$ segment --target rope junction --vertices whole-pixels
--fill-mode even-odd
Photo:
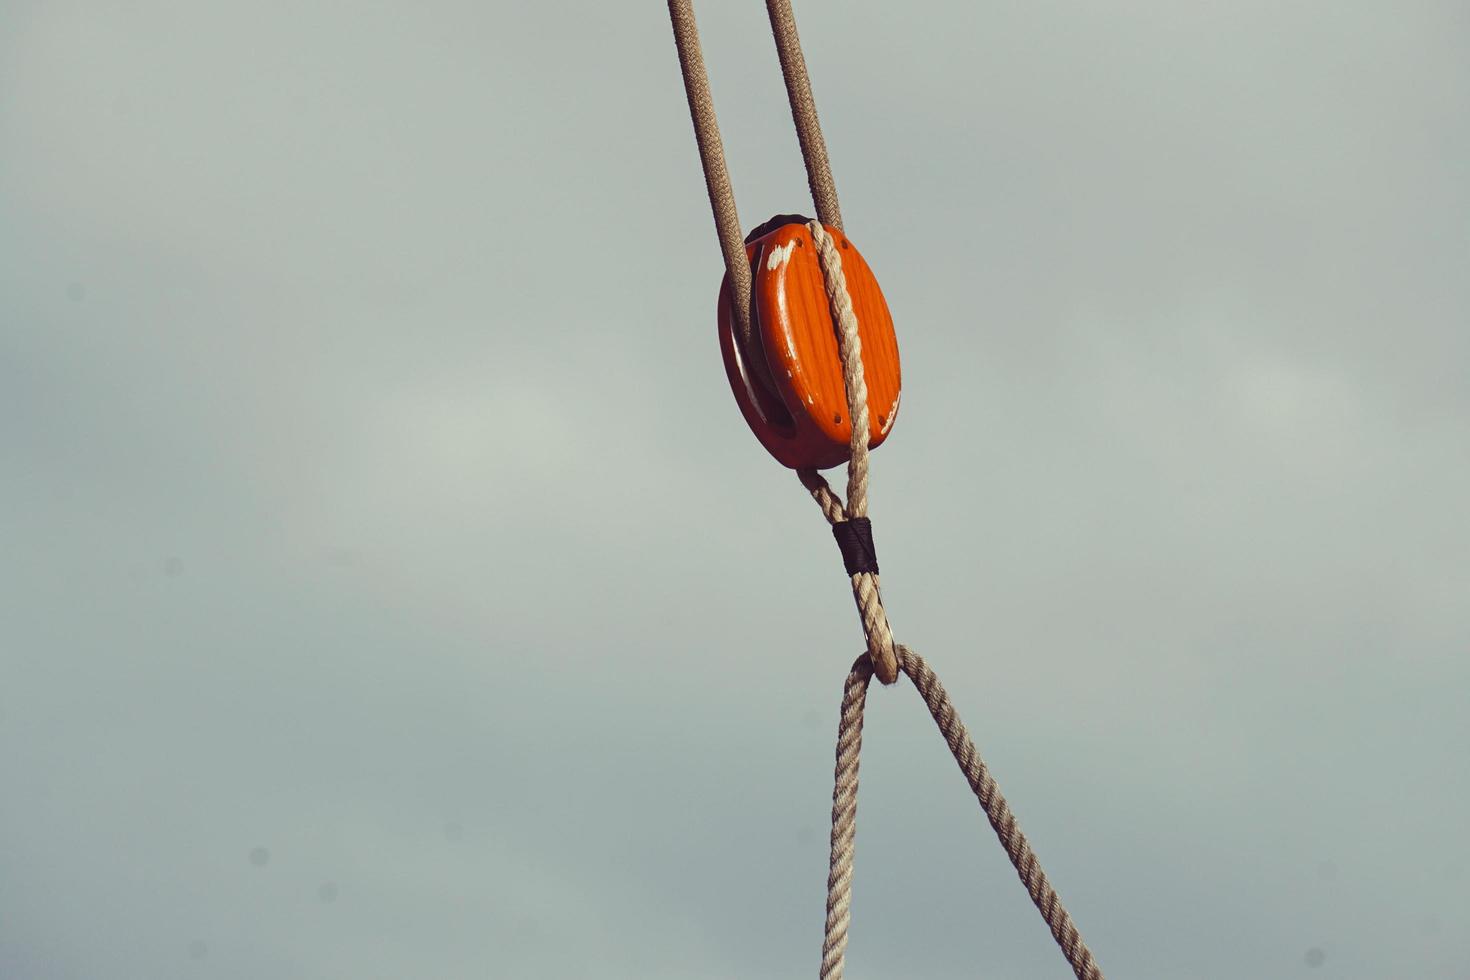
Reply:
[[[790,1],[767,0],[767,8],[818,219],[806,223],[817,249],[838,346],[851,429],[845,503],[815,468],[798,469],[796,473],[829,522],[842,554],[867,641],[867,650],[855,661],[845,681],[837,741],[826,916],[820,980],[841,980],[850,922],[858,777],[864,710],[871,677],[892,685],[903,672],[919,692],[1022,882],[1078,980],[1103,980],[1103,973],[1074,925],[936,675],[920,655],[895,642],[883,608],[867,503],[870,424],[857,318],[848,291],[839,252],[825,226],[842,230],[841,214]],[[751,350],[751,274],[701,52],[691,0],[667,0],[707,189],[729,278],[737,338]],[[757,357],[756,370],[767,370]]]
[[[1042,868],[1036,855],[937,676],[921,656],[901,644],[897,647],[899,665],[918,691],[1023,884],[1078,980],[1103,980],[1103,974]],[[820,977],[824,980],[841,980],[849,925],[859,764],[866,697],[873,668],[867,653],[856,659],[845,681],[837,744],[826,918]]]

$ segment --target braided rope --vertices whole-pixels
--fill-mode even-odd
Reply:
[[[707,191],[730,284],[732,313],[734,317],[737,336],[747,350],[751,344],[752,325],[749,300],[752,278],[714,107],[691,0],[668,0],[671,23]]]
[[[805,61],[790,0],[767,0],[768,15],[781,66],[789,103],[801,150],[818,219],[823,223],[841,230],[843,222],[826,146],[820,125]]]
[[[913,681],[1026,889],[1079,980],[1104,980],[1101,971],[1039,864],[1037,858],[937,677],[918,654],[894,642],[883,608],[877,572],[855,572],[850,579],[869,647],[846,677],[837,742],[826,919],[820,977],[824,980],[841,980],[850,921],[861,739],[867,691],[875,673],[884,684],[895,683],[900,670]],[[800,469],[796,473],[831,525],[867,517],[869,419],[859,331],[837,249],[823,224],[842,229],[842,217],[789,0],[767,0],[768,11],[819,221],[808,226],[817,248],[837,336],[851,425],[846,504],[815,469]],[[690,0],[667,0],[710,201],[731,286],[737,332],[743,341],[750,341],[749,271]]]
[[[1103,980],[1103,973],[1042,869],[1036,855],[937,676],[921,656],[903,645],[898,646],[898,664],[917,689],[1023,884],[1078,980]],[[861,742],[866,696],[873,667],[866,653],[855,661],[845,681],[837,743],[825,935],[822,950],[821,980],[841,980],[850,921],[851,889],[855,848],[855,827]]]

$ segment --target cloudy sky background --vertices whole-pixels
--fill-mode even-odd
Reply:
[[[746,432],[718,363],[713,307],[720,266],[663,4],[3,2],[0,8],[0,971],[5,980],[392,978],[705,978],[814,976],[819,958],[832,747],[842,675],[862,641],[836,550],[816,507]],[[995,4],[807,0],[797,8],[849,230],[881,278],[897,320],[907,385],[896,432],[874,459],[873,508],[894,629],[937,667],[1104,968],[1115,978],[1470,977],[1470,519],[1470,20],[1463,3]],[[874,692],[865,757],[849,978],[1065,977],[1067,972],[910,687]],[[705,2],[697,10],[745,225],[809,204],[762,5]]]

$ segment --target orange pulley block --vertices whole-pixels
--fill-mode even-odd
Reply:
[[[745,239],[752,275],[750,344],[742,344],[737,336],[728,272],[721,286],[718,308],[718,333],[726,371],[734,396],[751,430],[775,459],[789,468],[829,468],[848,461],[851,429],[836,331],[816,246],[804,217],[782,215],[758,227]],[[885,440],[898,412],[901,383],[899,357],[892,319],[879,285],[864,259],[841,230],[824,225],[837,246],[850,298],[858,321],[870,424],[869,446],[874,449]]]

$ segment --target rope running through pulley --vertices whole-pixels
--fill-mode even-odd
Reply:
[[[794,470],[833,528],[851,584],[867,643],[845,680],[837,742],[826,916],[820,978],[841,980],[849,926],[858,779],[864,708],[872,676],[889,685],[907,674],[925,703],[1022,882],[1078,980],[1102,980],[1103,973],[1073,923],[934,672],[918,654],[894,640],[883,608],[867,501],[870,451],[885,439],[898,409],[899,371],[890,315],[871,272],[846,235],[790,1],[767,0],[767,9],[818,219],[779,215],[743,237],[690,0],[669,0],[670,16],[704,175],[726,269],[720,304],[721,344],[733,392],[752,430],[775,458]],[[846,499],[839,497],[817,470],[847,462]]]

